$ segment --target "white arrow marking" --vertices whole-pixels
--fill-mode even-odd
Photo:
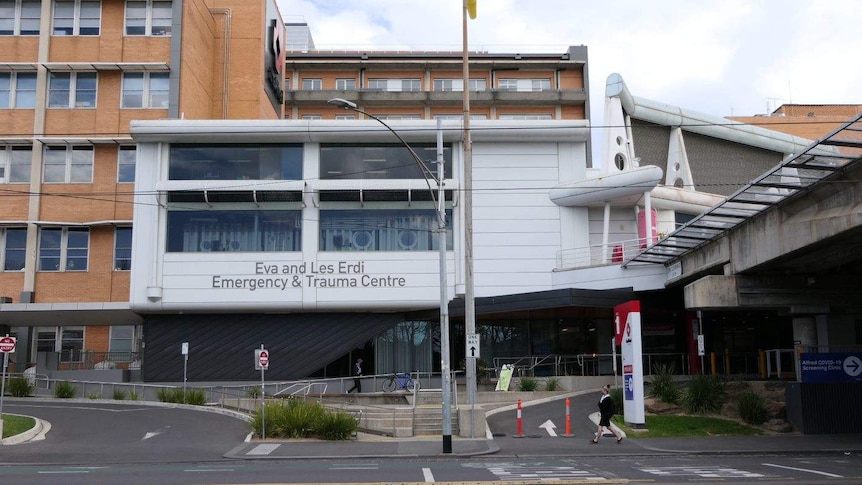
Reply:
[[[142,439],[142,441],[153,437],[163,433],[171,426],[165,426],[153,432],[147,432]]]
[[[544,428],[552,438],[558,436],[554,430],[556,427],[550,419],[545,422],[538,427],[540,428]]]

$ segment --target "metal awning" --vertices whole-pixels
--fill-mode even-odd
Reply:
[[[803,193],[837,175],[850,169],[854,164],[862,162],[862,113],[852,120],[797,153],[790,156],[731,195],[724,201],[714,206],[633,257],[623,262],[622,267],[634,262],[665,264],[716,239],[724,233],[752,217]]]

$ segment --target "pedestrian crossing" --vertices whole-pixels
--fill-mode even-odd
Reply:
[[[664,467],[658,467],[640,468],[641,471],[659,476],[696,476],[702,478],[763,478],[767,476],[759,473],[719,466],[666,466]]]
[[[599,481],[606,480],[606,478],[592,471],[573,466],[565,466],[548,464],[539,462],[533,463],[520,463],[511,462],[507,463],[464,464],[465,467],[485,468],[496,476],[497,480],[504,481],[539,481],[580,480]]]

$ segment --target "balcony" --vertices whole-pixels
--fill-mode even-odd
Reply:
[[[313,106],[324,104],[330,99],[338,97],[349,100],[361,105],[387,106],[420,105],[434,105],[461,104],[463,96],[463,91],[388,91],[362,89],[358,90],[294,90],[285,92],[285,105],[290,106]],[[517,106],[533,105],[537,106],[558,105],[583,105],[586,100],[586,93],[583,89],[569,90],[520,91],[491,89],[483,91],[470,91],[470,103],[477,106],[486,106],[491,105],[504,106],[508,105]]]

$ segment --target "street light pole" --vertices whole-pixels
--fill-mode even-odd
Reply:
[[[448,296],[446,254],[447,244],[445,202],[443,183],[444,177],[444,167],[442,129],[442,120],[437,119],[437,159],[438,170],[436,178],[429,170],[425,164],[408,143],[390,126],[379,118],[358,108],[355,103],[339,98],[332,98],[328,103],[363,114],[376,121],[393,133],[409,152],[421,170],[429,189],[433,201],[435,196],[429,180],[433,180],[437,183],[438,193],[435,208],[437,214],[439,247],[440,309],[441,343],[442,429],[442,437],[443,453],[452,453],[451,398],[451,383],[449,335]]]

